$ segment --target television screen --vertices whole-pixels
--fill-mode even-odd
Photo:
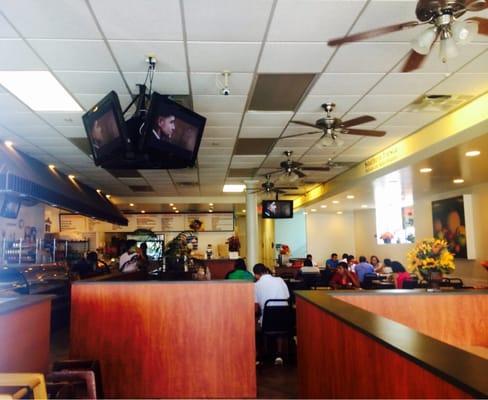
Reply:
[[[125,125],[119,100],[116,93],[112,91],[86,113],[82,117],[95,164],[99,165],[112,158],[119,155],[121,151],[125,150],[125,145],[127,138],[125,130]]]
[[[5,195],[3,202],[0,209],[0,216],[7,218],[11,218],[13,219],[17,218],[19,211],[21,203],[20,199],[16,197],[7,195]]]
[[[263,200],[262,203],[262,217],[265,218],[277,219],[278,218],[293,218],[293,201],[283,200]]]
[[[171,100],[166,96],[161,95],[155,92],[152,96],[148,112],[143,141],[141,139],[140,150],[159,157],[163,157],[169,160],[183,161],[189,166],[193,166],[196,159],[206,121],[206,118],[190,110]]]

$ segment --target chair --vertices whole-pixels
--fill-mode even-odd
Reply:
[[[39,373],[0,373],[0,387],[7,387],[16,388],[14,394],[13,392],[11,398],[15,398],[16,395],[22,395],[24,391],[23,388],[29,388],[32,392],[34,399],[46,399],[47,397],[46,385],[45,382],[44,375]]]
[[[321,280],[321,276],[320,273],[301,273],[300,276],[304,282],[307,289],[316,289],[319,285]]]
[[[262,327],[261,332],[263,336],[265,354],[268,354],[268,342],[269,338],[281,338],[285,337],[288,341],[294,336],[295,316],[294,311],[290,303],[289,299],[270,299],[265,302],[262,319]],[[282,304],[278,306],[276,303]]]
[[[52,372],[46,376],[46,380],[51,383],[68,383],[73,385],[73,390],[75,394],[74,398],[97,399],[96,386],[95,373],[90,370],[60,370],[62,371]]]
[[[100,364],[98,360],[65,360],[63,361],[57,361],[53,363],[52,370],[54,372],[84,372],[86,371],[93,372],[94,382],[95,387],[94,389],[90,378],[85,375],[85,380],[88,379],[87,386],[90,386],[90,390],[95,389],[95,396],[92,398],[103,398],[104,396],[103,390],[101,369]]]
[[[362,284],[361,282],[361,287],[364,289],[373,289],[373,281],[379,279],[378,275],[375,273],[366,273],[364,276]]]
[[[418,277],[414,276],[407,280],[404,280],[402,285],[402,289],[415,289],[419,287]]]

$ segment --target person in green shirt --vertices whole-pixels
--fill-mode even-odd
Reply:
[[[255,277],[252,273],[248,271],[244,260],[242,259],[237,259],[235,263],[234,268],[233,270],[228,272],[225,278],[225,279],[240,280],[252,281],[253,282],[255,281]]]

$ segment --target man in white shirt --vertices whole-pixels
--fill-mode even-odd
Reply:
[[[259,263],[254,266],[253,271],[257,281],[255,284],[255,298],[256,312],[259,308],[261,315],[258,321],[259,327],[262,326],[263,312],[266,301],[270,299],[282,299],[287,300],[290,296],[288,288],[282,278],[278,277],[274,277],[269,274],[269,270],[263,264]],[[275,360],[275,364],[280,365],[284,362],[281,356],[283,347],[283,337],[277,337],[277,356]],[[278,306],[287,304],[284,302],[276,302],[274,305]],[[269,302],[268,306],[272,306],[274,304]]]
[[[137,271],[138,267],[137,262],[138,264],[137,243],[135,240],[128,240],[126,244],[127,246],[127,251],[120,256],[119,263],[119,271],[124,273]]]

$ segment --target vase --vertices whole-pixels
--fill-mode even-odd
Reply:
[[[433,270],[428,272],[428,286],[427,291],[434,292],[440,291],[442,279],[442,275],[441,271]]]

